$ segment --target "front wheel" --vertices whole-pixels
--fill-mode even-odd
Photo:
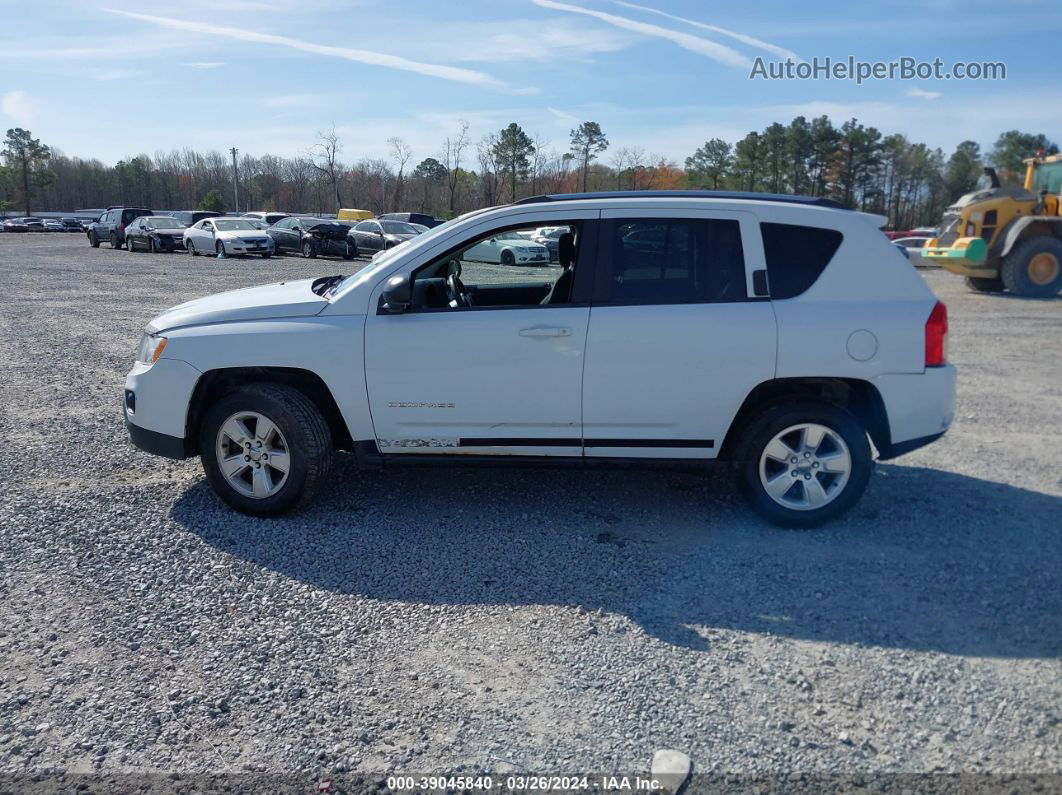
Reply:
[[[344,260],[354,260],[357,256],[357,246],[351,241],[347,239],[345,246]]]
[[[219,258],[225,258],[225,251],[223,243],[221,241],[217,241],[215,246],[216,256]]]
[[[157,253],[157,249],[156,244],[154,238],[149,237],[148,242],[148,252],[152,254]]]
[[[330,430],[320,411],[302,392],[286,385],[263,383],[247,385],[225,396],[211,406],[204,417],[199,436],[201,459],[208,481],[222,500],[238,511],[257,516],[277,516],[310,499],[329,471],[332,458],[332,440]]]
[[[134,253],[135,249],[134,245],[133,238],[127,235],[125,242],[125,247],[129,252]]]
[[[192,256],[197,256],[198,254],[195,248],[194,244],[190,239],[186,243],[186,249],[188,253]]]
[[[1001,271],[1002,281],[1008,290],[1014,295],[1036,298],[1052,298],[1062,290],[1062,241],[1046,236],[1036,236],[1021,242],[1004,258]]]
[[[786,527],[811,528],[836,518],[850,509],[866,490],[873,464],[866,431],[850,413],[832,405],[809,402],[775,406],[766,410],[746,428],[738,449],[737,472],[741,488],[754,510],[769,522]]]
[[[511,266],[515,265],[515,257],[514,253],[510,250],[504,250],[501,254],[501,265]]]
[[[302,253],[303,257],[313,259],[311,258],[316,258],[317,254],[316,250],[313,244],[309,239],[302,242]]]
[[[95,248],[99,248],[100,242],[98,238],[94,232],[88,232],[88,240],[91,247]]]

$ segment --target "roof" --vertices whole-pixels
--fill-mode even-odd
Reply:
[[[732,201],[749,201],[772,202],[842,209],[846,209],[841,203],[825,198],[781,194],[727,191],[689,190],[660,190],[658,191],[617,191],[544,195],[528,197],[517,201],[517,205],[573,200],[607,200],[611,199],[650,198],[717,199]]]

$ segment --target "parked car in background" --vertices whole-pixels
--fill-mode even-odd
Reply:
[[[924,237],[906,237],[893,240],[893,244],[902,249],[906,254],[909,260],[917,267],[938,267],[937,263],[931,262],[922,256],[921,251],[930,238]]]
[[[90,245],[97,248],[103,242],[109,242],[111,247],[115,249],[123,247],[125,243],[125,227],[139,217],[152,215],[152,210],[143,208],[121,207],[111,207],[101,215],[99,219],[90,225],[87,234]]]
[[[462,466],[557,458],[581,465],[726,462],[755,512],[777,524],[812,528],[853,508],[872,479],[874,454],[886,461],[934,442],[947,431],[955,415],[955,369],[946,360],[947,312],[918,273],[901,260],[870,217],[824,199],[758,194],[703,196],[677,190],[549,196],[477,212],[386,255],[354,275],[299,279],[200,298],[157,315],[146,327],[125,387],[124,417],[132,442],[144,450],[176,459],[199,455],[209,483],[228,505],[250,515],[273,516],[308,503],[327,479],[334,450],[348,450],[354,467],[429,462]],[[574,231],[561,237],[562,274],[531,271],[520,278],[467,255],[518,228],[531,230],[560,220]],[[649,228],[668,241],[658,251],[628,244]],[[399,505],[417,497],[397,488],[392,498]],[[357,490],[357,478],[346,478],[338,488]],[[703,509],[731,510],[717,499]]]
[[[65,232],[71,232],[78,233],[83,231],[82,221],[79,219],[71,217],[65,217],[60,219],[60,222]]]
[[[391,220],[374,219],[363,221],[357,224],[351,229],[349,237],[354,247],[354,256],[362,256],[371,255],[376,252],[391,248],[417,236],[420,232],[408,223]]]
[[[290,216],[279,221],[265,230],[273,240],[277,253],[294,252],[301,252],[304,257],[311,258],[319,256],[337,256],[352,260],[355,255],[355,250],[348,238],[352,225],[334,220],[305,216]]]
[[[65,228],[59,219],[47,218],[42,220],[44,231],[51,232],[64,232]]]
[[[537,228],[529,239],[533,242],[541,245],[546,246],[550,262],[555,262],[559,261],[559,238],[564,233],[570,231],[570,227],[564,226],[552,226]]]
[[[187,227],[191,226],[206,218],[220,217],[225,214],[215,211],[191,210],[186,211],[177,211],[167,212],[166,215],[172,217]]]
[[[30,216],[10,219],[4,222],[4,232],[43,232],[45,229],[42,219]]]
[[[204,219],[184,230],[183,237],[185,247],[192,256],[201,254],[221,256],[251,254],[269,258],[274,252],[274,241],[265,231],[259,229],[252,218],[217,217]]]
[[[172,252],[184,249],[184,231],[186,227],[174,218],[167,216],[143,216],[136,219],[125,228],[126,248],[131,252],[141,249],[154,253],[161,252]]]
[[[400,213],[386,213],[378,216],[378,220],[390,220],[421,224],[431,229],[445,222],[429,214],[410,212],[402,212]]]
[[[263,211],[250,211],[242,214],[240,217],[258,220],[264,222],[268,225],[272,225],[285,218],[290,216],[288,213]]]
[[[549,256],[546,246],[536,243],[514,231],[507,231],[482,240],[465,252],[464,259],[471,261],[502,264],[510,266],[515,265],[538,264],[545,265],[549,263]]]

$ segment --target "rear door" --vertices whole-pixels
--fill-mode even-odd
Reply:
[[[600,248],[587,344],[583,394],[584,454],[589,457],[715,458],[731,421],[751,389],[774,376],[776,360],[776,322],[770,301],[753,295],[751,273],[763,267],[763,250],[755,215],[742,212],[685,210],[603,210]]]

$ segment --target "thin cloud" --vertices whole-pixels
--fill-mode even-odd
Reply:
[[[795,52],[750,36],[723,28],[676,15],[654,8],[620,0],[613,0],[614,4],[630,9],[654,14],[695,27],[730,37],[745,44],[761,49],[776,55],[781,58],[790,58],[795,61],[801,60]]]
[[[742,69],[751,69],[752,61],[734,49],[703,38],[638,21],[628,18],[551,0],[531,0],[536,6],[589,16],[616,27],[643,35],[668,40],[683,48],[710,58],[731,67]]]
[[[190,68],[203,69],[214,69],[222,67],[226,65],[226,62],[214,61],[207,62],[194,62],[186,63],[183,65]]]
[[[462,83],[496,88],[505,87],[504,83],[482,72],[469,69],[419,62],[380,52],[335,46],[321,45],[289,37],[218,26],[211,24],[111,9],[103,9],[110,13],[145,22],[161,27],[249,42],[285,47],[310,53],[419,74]]]
[[[37,118],[36,104],[27,92],[20,90],[14,90],[6,93],[0,98],[0,110],[5,115],[19,124],[28,126]]]
[[[942,92],[930,91],[915,87],[907,91],[907,96],[928,100],[932,100],[940,98],[942,96]]]

